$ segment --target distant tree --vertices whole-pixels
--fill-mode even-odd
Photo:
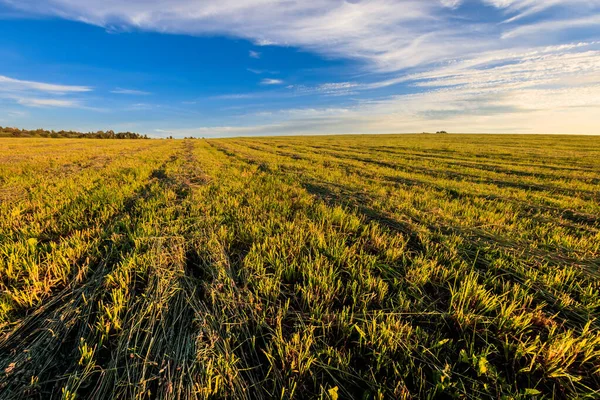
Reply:
[[[70,131],[61,130],[57,132],[53,130],[45,130],[41,128],[33,130],[29,130],[10,127],[0,127],[0,133],[7,134],[13,137],[40,137],[63,138],[86,138],[109,139],[149,139],[147,135],[143,135],[131,132],[124,132],[116,133],[111,130],[105,132],[100,130],[96,132],[92,132],[84,133],[70,130]]]

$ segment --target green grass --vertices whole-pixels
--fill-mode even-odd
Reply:
[[[262,138],[170,141],[128,141],[24,139],[0,139],[0,399],[210,398],[251,399],[291,398],[498,399],[597,399],[600,395],[600,141],[598,137],[478,135],[394,135]]]

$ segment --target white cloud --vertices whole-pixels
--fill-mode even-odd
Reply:
[[[0,90],[7,91],[12,91],[31,90],[50,93],[59,93],[88,92],[92,90],[90,87],[84,86],[78,86],[54,84],[32,81],[16,79],[0,75]]]
[[[69,95],[80,94],[91,91],[91,87],[85,86],[67,85],[34,81],[16,79],[0,75],[0,98],[28,107],[55,107],[84,108],[80,99],[76,99],[68,98]]]
[[[17,100],[19,104],[30,107],[57,107],[74,108],[81,107],[81,104],[77,100],[54,99],[28,98],[22,98]]]
[[[113,29],[135,28],[156,31],[197,35],[206,34],[225,34],[248,39],[260,45],[275,44],[298,47],[333,57],[352,58],[366,62],[371,71],[395,71],[474,55],[484,50],[523,47],[525,43],[513,41],[500,43],[496,38],[506,32],[509,39],[513,28],[510,24],[504,26],[463,19],[458,24],[448,13],[456,13],[460,18],[461,0],[382,0],[360,1],[324,0],[307,2],[264,0],[132,0],[125,2],[118,0],[48,0],[42,4],[35,0],[22,0],[9,5],[31,12],[56,15]],[[550,9],[568,10],[569,19],[576,20],[600,13],[600,0],[479,0],[504,12],[509,19]],[[249,57],[261,57],[259,52],[250,50]],[[564,20],[561,26],[568,28],[568,20]],[[535,41],[543,41],[539,34]]]
[[[235,93],[231,94],[225,94],[212,97],[216,99],[229,100],[237,100],[255,98],[257,95],[253,93]]]
[[[128,110],[133,111],[145,111],[154,109],[161,106],[145,103],[135,103],[127,107]]]
[[[584,9],[589,9],[600,4],[600,0],[484,0],[485,3],[492,5],[498,8],[504,9],[507,13],[513,15],[504,22],[508,23],[517,21],[523,18],[543,11],[552,8],[560,7],[561,6],[571,10]]]
[[[441,4],[446,7],[453,8],[455,8],[459,6],[462,2],[462,0],[440,0]]]
[[[131,89],[117,88],[113,90],[110,92],[114,94],[135,95],[149,95],[152,93],[145,91]]]
[[[266,79],[262,79],[260,83],[263,85],[279,85],[283,84],[283,80],[279,79],[264,78]]]
[[[543,84],[570,85],[583,79],[583,74],[600,74],[600,42],[582,42],[564,45],[540,47],[519,51],[500,51],[484,52],[474,57],[450,63],[418,73],[400,75],[396,77],[368,83],[350,82],[327,83],[316,86],[290,85],[288,89],[295,89],[298,93],[307,94],[321,93],[325,94],[344,93],[378,89],[402,83],[424,88],[468,86],[471,88],[505,90],[523,86],[534,86]]]
[[[259,75],[262,74],[277,74],[280,72],[278,71],[268,70],[249,68],[247,68],[247,71],[251,72],[251,73]]]
[[[582,51],[578,45],[575,51],[563,50],[559,47],[542,49],[521,53],[517,52],[503,54],[497,53],[487,54],[446,67],[406,77],[421,87],[468,87],[472,89],[489,89],[508,90],[517,87],[548,85],[572,86],[574,82],[568,81],[588,74],[600,74],[600,50],[592,50]]]
[[[22,118],[27,116],[28,114],[27,112],[18,110],[7,110],[6,113],[7,116],[13,118]]]
[[[578,28],[589,26],[600,26],[600,14],[587,17],[573,19],[545,21],[531,24],[523,25],[503,33],[502,35],[502,39],[507,39],[519,37],[544,34]]]
[[[258,59],[261,57],[261,53],[256,51],[250,50],[249,53],[249,57],[253,58]]]
[[[361,84],[354,82],[333,82],[329,83],[324,83],[316,86],[296,85],[289,85],[285,88],[293,90],[295,94],[302,95],[309,95],[318,94],[328,96],[344,96],[353,94],[357,94],[357,90],[367,89],[366,85]]]

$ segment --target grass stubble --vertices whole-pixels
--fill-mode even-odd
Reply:
[[[600,397],[600,279],[600,142],[597,137],[458,135],[392,135],[264,138],[169,141],[125,141],[6,139],[0,142],[0,399],[213,398],[250,399],[292,398],[499,399],[594,399]]]

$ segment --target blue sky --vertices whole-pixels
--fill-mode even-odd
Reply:
[[[443,130],[457,132],[600,133],[600,0],[334,0],[308,1],[236,0],[0,0],[0,125],[33,128],[89,130],[130,130],[156,136],[220,136],[296,134],[417,132]]]

